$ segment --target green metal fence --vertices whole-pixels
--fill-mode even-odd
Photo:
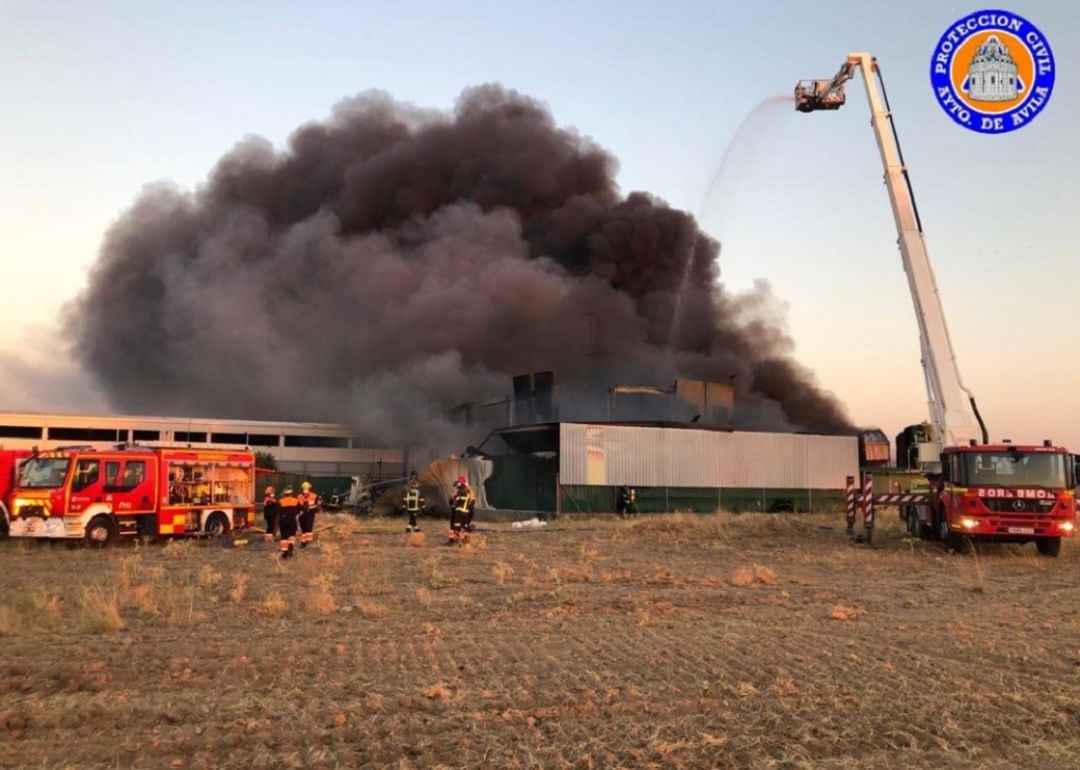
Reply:
[[[300,491],[300,486],[303,481],[309,481],[315,493],[321,496],[325,496],[335,491],[347,491],[351,484],[351,476],[309,476],[300,474],[276,472],[258,473],[256,481],[256,498],[261,501],[263,492],[267,486],[273,486],[279,497],[285,487],[291,486],[297,495]]]
[[[684,512],[709,513],[721,510],[737,512],[832,512],[844,510],[844,490],[651,487],[635,487],[638,511],[644,513],[665,513]],[[614,511],[618,487],[612,486],[563,485],[560,489],[561,495],[560,511],[567,514],[605,512]],[[546,507],[536,510],[553,510]]]

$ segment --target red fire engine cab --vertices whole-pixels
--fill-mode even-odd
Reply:
[[[251,525],[254,520],[254,454],[241,452],[172,448],[120,448],[109,451],[82,446],[32,454],[21,463],[9,505],[9,534],[13,537],[83,539],[92,544],[108,545],[122,536],[189,536],[203,534],[218,536]]]
[[[1073,537],[1076,527],[1075,495],[1072,457],[1066,449],[1047,441],[1041,446],[1004,444],[949,447],[941,454],[942,464],[931,516],[939,537],[948,547],[959,549],[963,536],[1010,542],[1035,542],[1040,554],[1056,557],[1060,550],[1062,537]],[[910,531],[919,525],[908,521]]]

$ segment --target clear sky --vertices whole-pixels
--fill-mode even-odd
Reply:
[[[915,323],[861,84],[849,88],[849,104],[837,113],[798,114],[784,109],[761,109],[730,153],[711,196],[709,187],[740,122],[767,97],[790,92],[797,79],[832,76],[850,50],[876,54],[886,81],[962,373],[977,396],[993,437],[1036,441],[1046,437],[1080,449],[1077,298],[1080,294],[1080,155],[1078,151],[1080,2],[1014,0],[1006,6],[1042,28],[1054,50],[1058,74],[1051,103],[1029,127],[1005,135],[981,136],[957,127],[937,106],[928,79],[931,51],[952,20],[985,6],[934,2],[563,2],[157,2],[0,0],[0,255],[4,272],[3,349],[39,360],[58,350],[50,329],[63,303],[80,291],[107,227],[148,182],[165,179],[196,188],[221,154],[246,134],[259,134],[280,145],[301,122],[324,117],[340,98],[374,87],[421,106],[449,109],[463,87],[496,81],[545,101],[560,125],[574,126],[618,157],[622,191],[646,190],[701,217],[704,228],[724,243],[720,263],[724,284],[738,291],[766,278],[784,304],[797,358],[846,403],[855,421],[895,431],[926,416]],[[0,409],[71,409],[54,391],[15,383],[10,366],[0,385]]]

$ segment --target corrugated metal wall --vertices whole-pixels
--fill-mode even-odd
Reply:
[[[564,423],[560,427],[559,484],[609,486],[625,484],[646,487],[717,487],[815,489],[839,489],[844,487],[846,476],[857,476],[858,450],[856,437],[744,432],[725,432],[686,428],[670,428]]]

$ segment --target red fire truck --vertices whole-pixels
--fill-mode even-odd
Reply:
[[[30,454],[21,464],[15,487],[10,496],[9,533],[12,537],[84,539],[90,544],[108,545],[122,536],[187,536],[203,534],[218,536],[251,525],[254,520],[254,455],[250,452],[239,452],[173,448],[120,448],[110,451],[76,447]]]
[[[1061,538],[1074,536],[1076,528],[1075,495],[1072,458],[1068,451],[1047,441],[1041,446],[1002,444],[947,448],[941,455],[942,465],[936,498],[932,500],[930,518],[937,530],[936,534],[949,548],[960,549],[964,536],[1010,542],[1035,542],[1040,554],[1057,557],[1061,546]],[[916,522],[908,519],[908,528],[918,535],[928,522]]]

